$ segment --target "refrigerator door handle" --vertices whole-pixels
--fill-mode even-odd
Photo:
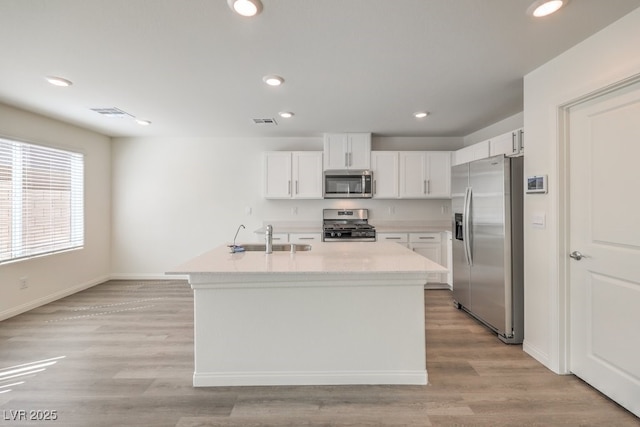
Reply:
[[[471,187],[467,187],[465,191],[464,208],[463,215],[464,219],[463,230],[463,237],[465,253],[466,260],[468,265],[473,266],[473,260],[471,248],[471,236],[470,227],[471,223],[470,216],[471,211],[472,189]]]

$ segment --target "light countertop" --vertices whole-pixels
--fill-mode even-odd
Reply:
[[[280,274],[295,273],[325,274],[382,273],[447,273],[446,268],[396,243],[378,242],[313,242],[311,251],[299,251],[294,254],[287,252],[275,252],[268,254],[261,252],[250,252],[230,253],[228,246],[220,246],[172,269],[168,274],[255,274],[276,273]]]

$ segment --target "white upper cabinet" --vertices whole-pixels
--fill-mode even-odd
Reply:
[[[323,152],[300,151],[302,152],[264,152],[264,197],[272,199],[322,199],[322,164]]]
[[[457,165],[471,162],[472,161],[482,159],[489,157],[490,146],[489,139],[463,148],[458,150],[454,154],[454,165]]]
[[[324,170],[339,169],[370,169],[371,165],[371,133],[333,133],[324,135]]]
[[[524,154],[524,133],[523,129],[517,129],[517,130],[500,135],[490,140],[490,156],[500,155],[503,154],[507,156],[519,156]]]
[[[371,151],[371,168],[373,175],[373,198],[384,199],[395,199],[399,197],[399,153],[396,151]]]
[[[400,163],[400,198],[451,198],[451,152],[435,152],[405,151],[399,153]]]
[[[285,198],[287,199],[292,197],[291,189],[292,169],[291,159],[292,157],[292,152],[266,152],[264,155],[264,198]]]

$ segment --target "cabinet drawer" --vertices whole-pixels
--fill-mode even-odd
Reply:
[[[380,241],[384,241],[402,243],[408,243],[408,237],[407,233],[377,233],[377,240]]]
[[[274,242],[281,243],[288,243],[289,241],[289,235],[286,233],[274,233],[272,237],[272,241]],[[261,242],[264,242],[265,236],[263,233],[261,236]]]
[[[409,233],[409,241],[412,243],[441,243],[441,233]]]
[[[322,238],[321,233],[290,233],[289,236],[290,243],[307,243],[320,242]]]

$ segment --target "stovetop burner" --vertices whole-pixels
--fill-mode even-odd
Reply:
[[[368,209],[323,209],[323,241],[376,241],[376,234],[375,227],[368,223]]]

